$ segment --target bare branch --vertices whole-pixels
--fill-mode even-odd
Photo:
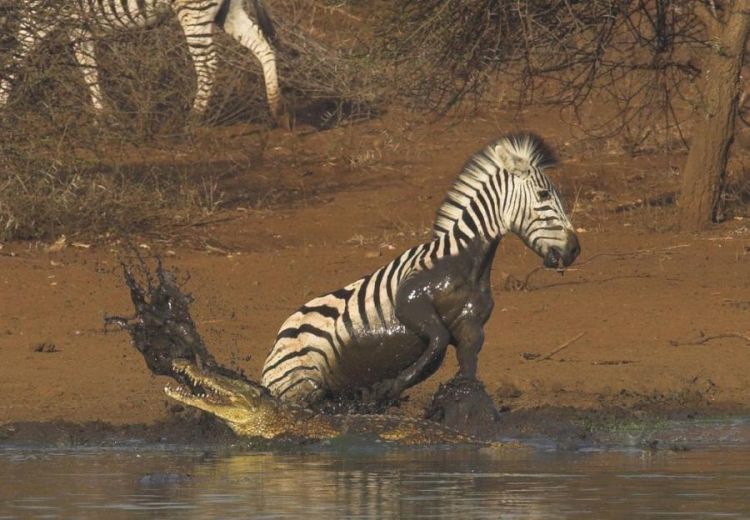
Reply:
[[[750,336],[744,334],[733,332],[723,333],[712,335],[701,335],[698,339],[681,341],[675,340],[671,340],[670,343],[672,346],[693,345],[701,345],[717,339],[736,338],[744,340],[746,344],[750,345]]]
[[[724,28],[724,23],[719,19],[714,2],[712,1],[710,10],[699,0],[694,1],[694,11],[696,16],[704,25],[708,34],[709,38],[717,38],[721,36]]]

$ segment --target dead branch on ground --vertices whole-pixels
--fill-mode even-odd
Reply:
[[[530,285],[530,281],[533,275],[541,271],[553,271],[562,274],[568,271],[576,271],[589,264],[598,258],[609,257],[617,259],[625,259],[651,255],[661,253],[667,253],[670,251],[690,246],[690,244],[678,244],[678,245],[655,249],[643,249],[634,251],[614,253],[604,252],[595,254],[583,261],[575,263],[576,268],[569,268],[561,270],[556,268],[549,268],[542,266],[537,267],[533,269],[521,280],[510,274],[506,277],[503,287],[504,291],[530,291],[539,289],[542,287],[532,288]]]
[[[555,349],[548,354],[544,356],[537,359],[536,361],[544,361],[549,360],[555,355],[563,350],[567,348],[575,342],[582,338],[586,334],[585,330],[572,338],[563,343]]]
[[[721,333],[712,335],[705,335],[701,333],[700,337],[692,340],[678,341],[680,340],[670,340],[670,345],[674,346],[695,345],[702,345],[714,340],[720,339],[733,338],[742,339],[746,344],[750,345],[750,336],[736,332],[729,332],[725,333]]]

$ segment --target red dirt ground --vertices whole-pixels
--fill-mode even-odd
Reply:
[[[208,140],[226,147],[257,147],[263,161],[250,165],[243,175],[222,180],[221,188],[234,207],[207,217],[203,224],[182,230],[170,241],[134,236],[133,241],[165,256],[167,263],[190,275],[187,289],[196,297],[192,312],[209,348],[221,362],[245,369],[249,376],[257,376],[281,322],[300,305],[317,294],[341,287],[393,258],[398,252],[427,239],[436,208],[465,159],[493,136],[525,127],[545,136],[559,152],[563,164],[552,173],[569,207],[584,250],[578,262],[564,276],[544,270],[532,273],[525,290],[511,290],[542,262],[513,236],[503,241],[493,273],[496,308],[487,326],[479,373],[497,404],[520,410],[550,405],[592,410],[607,408],[748,411],[750,396],[750,341],[733,336],[697,344],[672,344],[714,334],[750,334],[750,220],[731,220],[702,235],[674,233],[674,205],[621,211],[624,206],[675,190],[684,154],[653,153],[630,157],[610,143],[573,140],[571,129],[557,123],[550,131],[548,114],[541,112],[421,124],[399,115],[347,128],[289,135],[273,130],[267,148],[261,151],[258,136],[241,127],[208,129],[195,149],[175,150],[173,160],[210,160]],[[124,332],[103,332],[104,314],[130,314],[130,301],[117,266],[121,244],[95,244],[89,248],[75,247],[71,238],[60,252],[48,252],[44,244],[10,243],[0,250],[0,422],[102,421],[114,424],[153,423],[169,415],[162,379],[151,376]],[[409,391],[408,412],[423,407],[440,382],[452,377],[456,362],[450,355],[444,367],[429,381]],[[34,352],[40,343],[54,345],[54,352]],[[543,358],[574,337],[568,347],[547,359]],[[271,209],[235,206],[243,202]]]

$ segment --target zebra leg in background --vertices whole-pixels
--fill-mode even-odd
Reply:
[[[185,8],[177,13],[178,19],[185,35],[188,47],[195,69],[197,80],[196,92],[192,107],[191,117],[199,118],[205,114],[214,86],[217,67],[218,67],[217,52],[213,34],[215,17],[218,10],[218,6],[205,11]]]
[[[253,53],[261,65],[264,77],[267,99],[272,116],[280,126],[289,129],[290,125],[289,116],[283,102],[279,86],[275,54],[273,49],[259,28],[247,14],[242,6],[242,0],[230,0],[229,9],[223,27],[225,31]]]
[[[85,30],[77,30],[71,36],[75,57],[82,72],[84,81],[89,90],[91,101],[94,108],[97,113],[101,113],[104,108],[103,98],[99,82],[98,67],[95,57],[95,47],[92,34]]]
[[[24,61],[30,55],[46,36],[54,26],[40,27],[29,19],[22,20],[16,37],[17,43],[6,66],[7,71],[0,80],[0,108],[7,104],[11,90]]]

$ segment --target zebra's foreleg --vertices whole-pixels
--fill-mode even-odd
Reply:
[[[279,125],[289,129],[289,117],[281,95],[278,78],[275,52],[259,28],[247,14],[242,7],[242,2],[237,0],[230,0],[230,7],[223,25],[224,30],[241,44],[252,52],[261,64],[264,77],[267,99],[272,115]]]
[[[216,72],[218,66],[217,53],[213,32],[214,28],[213,18],[210,19],[204,14],[185,9],[178,13],[178,19],[185,35],[189,52],[193,62],[197,80],[196,92],[192,107],[192,116],[201,117],[206,111],[214,87]]]
[[[471,320],[463,320],[452,331],[453,336],[455,343],[456,352],[459,368],[457,376],[466,379],[476,379],[478,356],[484,342],[484,333],[482,323]]]
[[[101,113],[104,108],[103,98],[99,81],[98,67],[95,56],[95,47],[92,35],[88,31],[82,30],[74,32],[71,36],[75,57],[82,72],[84,81],[89,90],[91,102],[96,112]]]

